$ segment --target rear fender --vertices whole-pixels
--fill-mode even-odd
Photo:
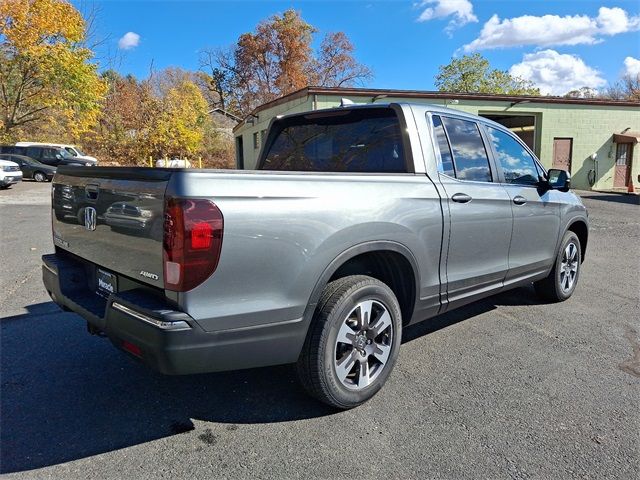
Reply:
[[[325,287],[331,278],[335,273],[344,263],[353,258],[364,253],[379,251],[392,251],[403,255],[409,262],[413,271],[415,282],[415,291],[420,292],[420,275],[416,260],[409,248],[399,243],[391,241],[371,241],[356,245],[346,250],[336,257],[325,269],[316,283],[308,302],[303,315],[303,320],[308,328],[311,322],[316,306]]]

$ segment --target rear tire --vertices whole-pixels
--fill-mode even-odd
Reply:
[[[33,176],[33,177],[36,182],[46,182],[47,180],[47,178],[45,174],[41,172],[35,172]]]
[[[80,207],[76,213],[76,219],[78,224],[82,226],[86,225],[85,224],[85,208],[87,207]]]
[[[395,365],[401,341],[402,327],[401,311],[395,295],[387,285],[371,277],[359,275],[345,277],[329,283],[325,288],[316,308],[297,366],[298,378],[308,394],[329,405],[341,409],[353,408],[367,401],[381,389]]]
[[[567,231],[560,245],[553,268],[547,277],[540,281],[534,282],[534,288],[539,297],[547,301],[556,302],[567,300],[574,292],[579,279],[582,257],[580,242],[576,234],[571,231]]]

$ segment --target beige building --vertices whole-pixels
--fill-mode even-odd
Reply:
[[[254,170],[270,121],[276,116],[339,106],[342,98],[358,103],[408,102],[439,105],[483,116],[507,126],[530,146],[546,167],[562,168],[571,171],[573,187],[583,189],[610,190],[626,190],[631,182],[640,190],[640,161],[637,144],[640,137],[640,103],[635,102],[594,99],[467,94],[419,91],[342,88],[308,87],[258,107],[234,128],[237,168]]]

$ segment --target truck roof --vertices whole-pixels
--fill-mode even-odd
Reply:
[[[313,114],[317,114],[339,112],[348,110],[357,109],[390,108],[394,106],[401,107],[410,107],[415,110],[426,112],[438,113],[445,115],[455,115],[459,117],[463,117],[475,121],[480,120],[485,123],[494,126],[499,129],[506,130],[504,126],[487,118],[468,113],[463,111],[437,105],[412,102],[381,102],[379,103],[368,103],[366,104],[356,103],[335,107],[276,116],[273,120],[278,120],[298,117]]]

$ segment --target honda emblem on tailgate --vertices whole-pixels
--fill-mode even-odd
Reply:
[[[96,224],[97,222],[96,217],[97,217],[95,208],[91,207],[86,207],[84,211],[84,224],[86,229],[93,232],[96,228]]]

